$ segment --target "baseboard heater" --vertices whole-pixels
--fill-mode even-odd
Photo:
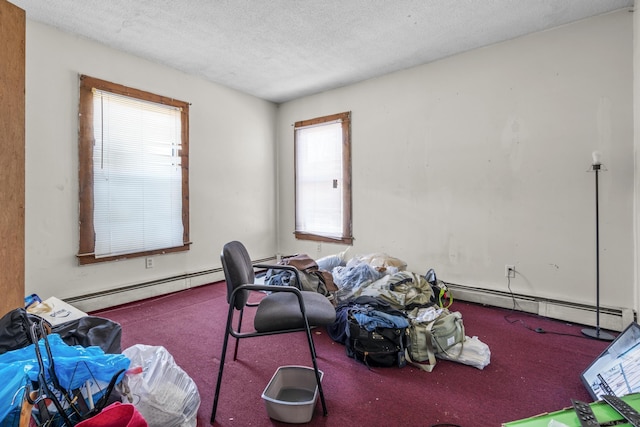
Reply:
[[[224,280],[223,269],[220,267],[201,271],[182,274],[141,283],[117,287],[106,290],[72,297],[64,298],[64,301],[85,312],[90,312],[136,301],[192,288]],[[274,262],[275,257],[253,260],[254,263],[265,263]]]
[[[451,290],[455,300],[465,301],[530,313],[554,319],[590,326],[596,326],[596,311],[595,306],[512,293],[445,282]],[[165,278],[111,289],[63,299],[64,301],[85,312],[95,311],[152,297],[158,296],[224,280],[222,267],[182,274]],[[636,319],[636,313],[630,308],[600,307],[600,328],[620,332]],[[274,263],[275,257],[253,260],[253,263]]]
[[[468,286],[445,282],[452,292],[454,299],[476,303],[530,313],[554,319],[590,326],[596,326],[596,306],[552,299],[535,297],[521,294],[514,294],[507,292]],[[636,314],[633,309],[629,308],[601,307],[599,318],[600,328],[615,331],[621,331],[632,322],[636,321]]]

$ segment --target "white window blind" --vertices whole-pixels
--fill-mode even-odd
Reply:
[[[93,152],[95,254],[96,258],[175,247],[183,245],[181,146],[181,113],[179,108],[158,104],[94,89],[93,93],[94,111],[94,134],[95,144]]]
[[[341,238],[343,233],[343,202],[343,184],[342,121],[336,121],[296,129],[296,231],[336,238]]]

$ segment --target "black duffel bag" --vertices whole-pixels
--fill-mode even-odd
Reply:
[[[0,354],[25,347],[31,344],[30,328],[33,323],[43,323],[47,332],[59,334],[64,342],[69,345],[80,345],[84,347],[99,346],[105,353],[116,354],[121,353],[121,338],[122,332],[121,325],[111,320],[93,316],[87,316],[52,327],[47,321],[36,315],[29,313],[23,308],[17,308],[5,314],[0,320]]]
[[[379,311],[370,307],[361,307],[357,306],[350,309],[347,316],[348,327],[345,345],[347,355],[363,363],[369,367],[402,367],[406,365],[405,354],[405,349],[409,347],[409,337],[407,332],[408,322],[402,313],[395,310],[391,313]],[[358,318],[363,319],[355,314],[363,314],[369,319],[374,319],[379,316],[383,320],[392,319],[395,326],[383,327],[384,326],[372,327],[376,322],[368,322],[364,325],[359,322]]]
[[[25,308],[17,308],[6,313],[0,320],[0,354],[10,351],[20,349],[32,344],[30,332],[30,328],[33,323],[43,323],[50,327],[48,323],[37,316],[26,312]]]
[[[122,330],[120,324],[111,320],[95,316],[88,315],[75,320],[63,323],[52,328],[51,332],[59,334],[64,342],[69,345],[79,345],[84,347],[95,346],[99,346],[105,353],[112,354],[117,354],[121,353],[121,340]]]

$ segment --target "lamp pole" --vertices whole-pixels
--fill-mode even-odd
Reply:
[[[587,328],[582,330],[583,334],[589,337],[605,341],[611,341],[615,338],[610,334],[600,330],[600,273],[599,250],[599,188],[598,175],[601,168],[600,157],[600,153],[596,151],[597,152],[593,152],[593,160],[592,169],[595,174],[595,201],[596,239],[596,325],[595,329]]]

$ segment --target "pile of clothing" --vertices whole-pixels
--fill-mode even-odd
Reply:
[[[445,283],[437,279],[435,272],[432,268],[423,276],[406,270],[407,264],[401,260],[383,253],[377,253],[353,257],[347,260],[347,251],[341,253],[316,260],[319,269],[330,271],[336,288],[332,295],[336,308],[336,321],[328,330],[330,336],[337,342],[345,344],[348,355],[369,364],[359,353],[368,354],[369,360],[374,366],[403,366],[408,362],[429,372],[435,365],[435,358],[453,361],[482,369],[490,363],[490,351],[488,346],[476,337],[466,337],[461,313],[449,310],[454,300]],[[432,313],[428,318],[417,314]],[[358,340],[360,347],[375,346],[358,350]],[[385,334],[389,335],[384,346]],[[375,353],[381,354],[375,361]],[[387,331],[405,331],[400,333]]]

